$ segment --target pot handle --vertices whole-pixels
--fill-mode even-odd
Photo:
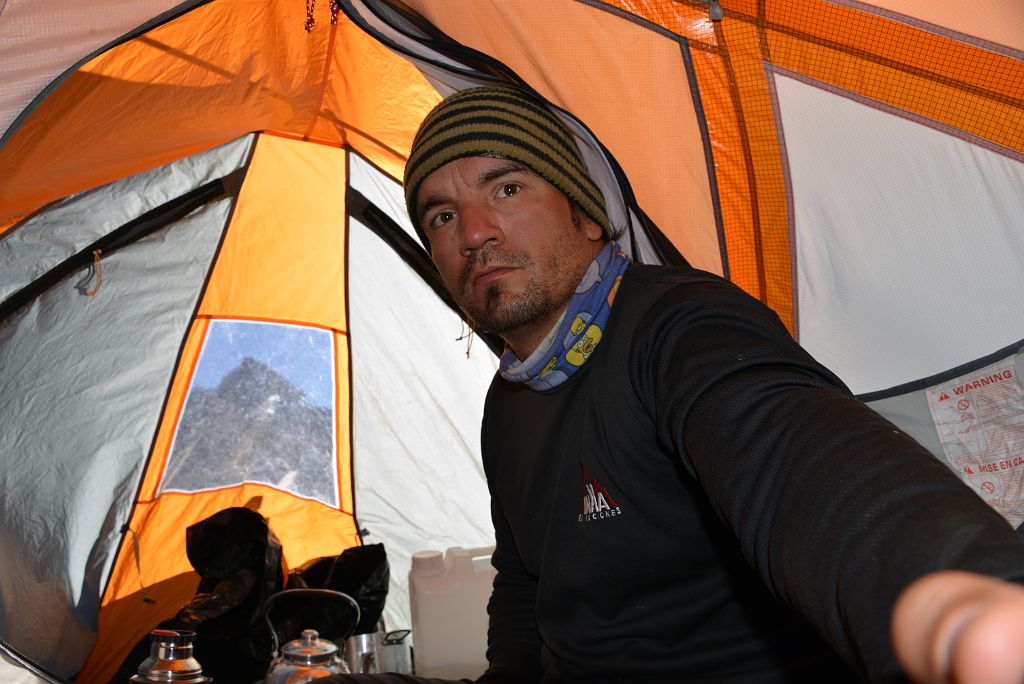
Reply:
[[[276,631],[270,617],[270,607],[279,599],[285,597],[312,596],[322,596],[329,595],[339,597],[351,604],[356,616],[355,623],[358,624],[361,615],[358,603],[349,595],[336,590],[315,588],[299,588],[280,591],[268,597],[263,606],[263,616],[269,628],[273,644],[272,657],[276,658],[279,654],[279,642]]]
[[[383,645],[390,645],[401,644],[407,636],[411,633],[411,629],[403,629],[401,630],[397,630],[385,633],[382,639]]]

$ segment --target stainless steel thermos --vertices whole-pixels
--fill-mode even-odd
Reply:
[[[137,684],[203,684],[214,681],[209,677],[203,676],[201,665],[192,655],[196,633],[185,630],[173,630],[155,629],[150,632],[151,642],[149,656],[140,664],[137,674],[131,677],[130,681]]]

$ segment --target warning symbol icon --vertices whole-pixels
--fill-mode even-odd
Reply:
[[[943,401],[948,400],[952,397],[945,392],[943,392],[939,397],[938,401]]]

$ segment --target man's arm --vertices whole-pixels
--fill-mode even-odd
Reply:
[[[901,594],[893,612],[892,637],[896,653],[907,672],[915,681],[930,684],[1020,684],[1024,679],[1024,587],[982,575],[958,571],[946,571],[929,575],[916,581]]]
[[[498,572],[488,606],[489,622],[487,655],[489,667],[486,673],[477,681],[481,684],[492,682],[496,684],[535,684],[541,677],[541,645],[536,622],[537,581],[527,573],[523,566],[497,497],[492,490],[492,517],[495,529],[496,548],[491,561]]]
[[[840,381],[797,346],[768,309],[726,284],[708,279],[664,299],[646,318],[634,353],[637,390],[655,411],[660,437],[679,453],[708,496],[720,517],[736,534],[741,550],[775,595],[797,610],[863,675],[874,680],[897,676],[897,664],[888,635],[892,609],[901,592],[921,576],[953,568],[1010,578],[1024,576],[1024,543],[1006,522],[925,449],[878,414],[851,397]]]

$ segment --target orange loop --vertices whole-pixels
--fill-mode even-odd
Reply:
[[[87,291],[86,295],[91,297],[96,295],[102,285],[102,273],[101,256],[102,254],[100,249],[96,249],[93,251],[94,263],[94,269],[96,277],[96,283],[95,288]]]

